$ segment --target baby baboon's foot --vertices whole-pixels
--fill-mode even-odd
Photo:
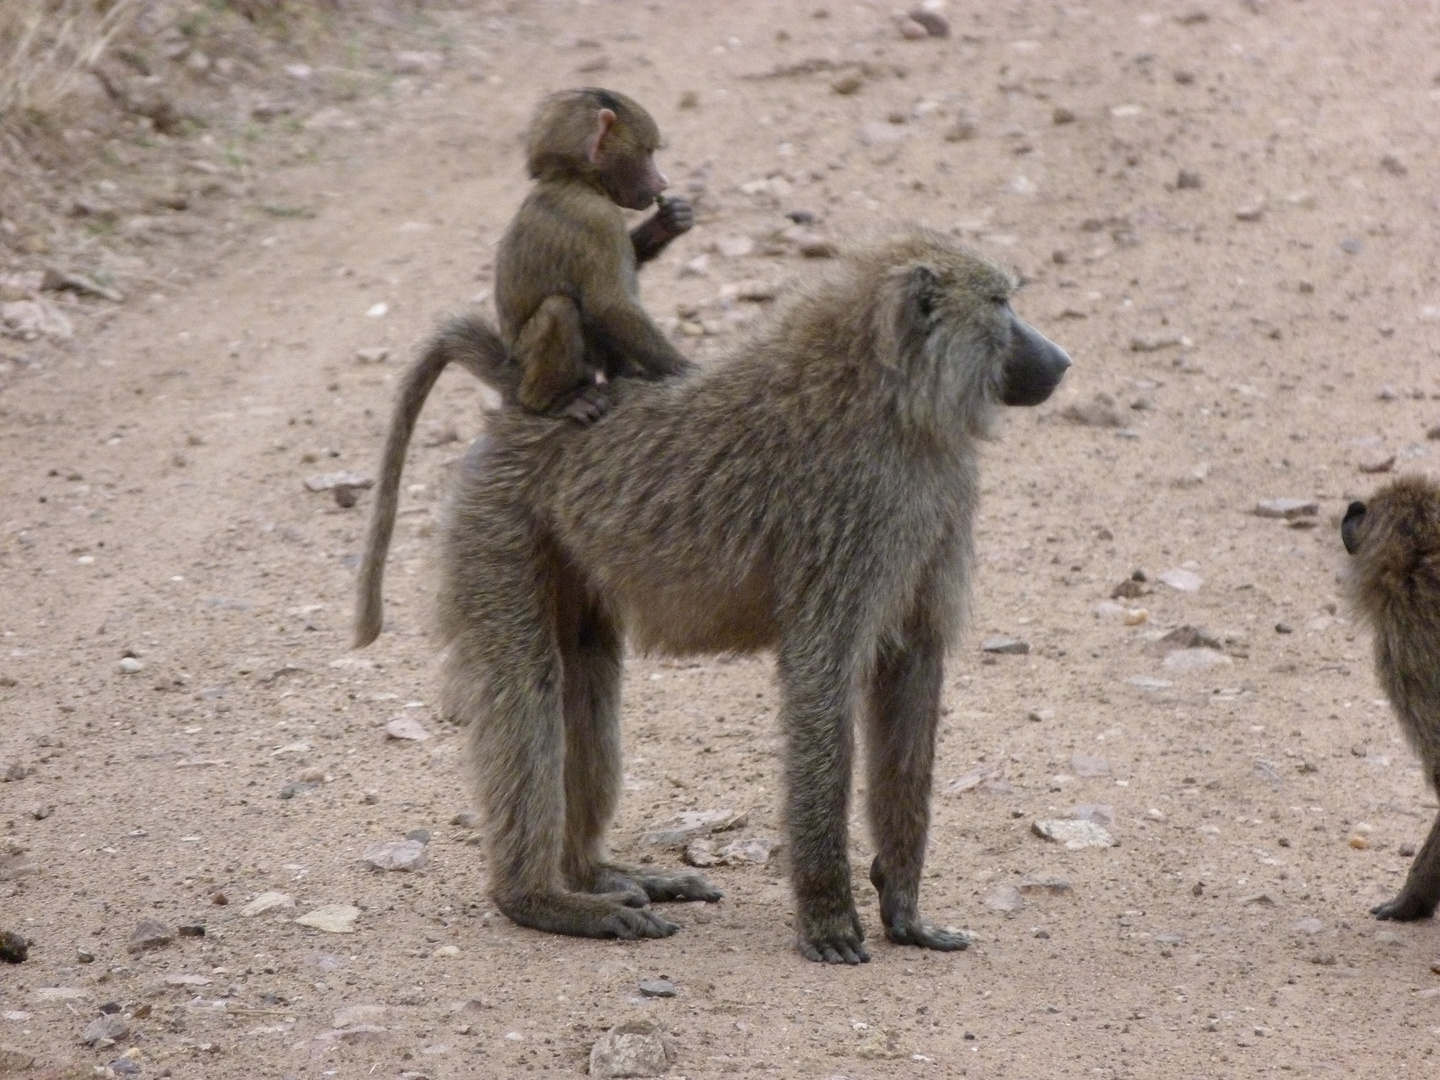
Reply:
[[[610,410],[611,398],[605,387],[599,384],[585,387],[576,398],[563,408],[562,415],[583,426],[587,426],[597,420]]]
[[[718,901],[723,897],[723,893],[709,884],[702,876],[694,874],[675,874],[649,873],[630,866],[609,865],[602,872],[600,880],[607,882],[624,882],[627,888],[641,891],[651,902],[685,901]],[[611,884],[608,889],[620,888],[619,884]]]
[[[957,951],[966,949],[971,942],[969,936],[962,931],[938,927],[918,919],[904,919],[885,926],[887,940],[899,945],[911,945],[941,951]]]
[[[674,934],[680,927],[649,908],[633,908],[607,897],[581,893],[556,892],[495,899],[500,910],[518,924],[539,930],[573,936],[626,939],[661,938]]]
[[[1437,904],[1437,898],[1420,896],[1404,891],[1390,901],[1372,908],[1370,912],[1380,920],[1411,921],[1429,918],[1434,914]]]
[[[817,962],[836,964],[842,963],[851,965],[869,962],[870,956],[863,943],[864,934],[857,913],[852,909],[848,914],[830,918],[802,919],[798,942],[799,950],[805,958]]]

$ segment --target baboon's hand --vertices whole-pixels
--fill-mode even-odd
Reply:
[[[870,956],[863,943],[864,934],[857,913],[852,909],[849,915],[836,919],[811,920],[812,926],[802,925],[799,936],[798,945],[803,957],[816,962],[856,964],[869,962]]]
[[[971,939],[962,931],[938,927],[926,922],[916,920],[885,927],[886,936],[893,944],[910,945],[941,951],[957,951],[967,949]]]
[[[562,415],[586,427],[608,412],[612,402],[605,384],[595,384],[586,387],[562,411]]]
[[[662,242],[667,242],[689,231],[694,226],[694,212],[690,203],[682,197],[677,196],[667,197],[662,196],[657,201],[657,211],[652,220],[659,236],[664,238]]]
[[[1428,918],[1434,914],[1437,904],[1435,898],[1427,899],[1403,892],[1387,903],[1375,906],[1370,912],[1380,920],[1411,921]]]
[[[648,938],[664,938],[672,935],[680,929],[679,925],[670,921],[650,908],[637,908],[620,907],[604,919],[600,925],[600,936],[629,940]]]

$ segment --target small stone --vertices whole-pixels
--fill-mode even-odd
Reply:
[[[210,903],[217,906],[225,906],[229,904],[228,896],[222,891],[217,890],[210,895]]]
[[[1105,848],[1117,846],[1117,843],[1105,828],[1093,822],[1061,819],[1057,820],[1037,820],[1032,823],[1032,831],[1041,838],[1062,844],[1068,850],[1081,850],[1091,848]]]
[[[18,964],[27,961],[29,943],[26,938],[15,932],[7,930],[0,930],[0,962],[12,964]]]
[[[1152,352],[1167,348],[1180,346],[1185,343],[1184,338],[1177,334],[1161,334],[1157,335],[1141,335],[1131,338],[1130,349],[1137,352]]]
[[[34,1055],[17,1047],[4,1044],[0,1044],[0,1076],[4,1076],[25,1073],[32,1069],[36,1060]]]
[[[1220,649],[1222,643],[1213,634],[1201,628],[1186,624],[1170,631],[1147,647],[1147,651],[1153,655],[1164,656],[1178,650],[1196,648]]]
[[[1436,424],[1427,429],[1426,434],[1426,438],[1430,440],[1440,440],[1440,424]]]
[[[988,908],[1007,914],[1012,914],[1021,910],[1025,907],[1025,901],[1019,890],[1015,886],[1004,884],[991,889],[985,896],[983,901]]]
[[[316,789],[318,784],[311,782],[301,782],[297,781],[285,784],[279,794],[279,799],[286,800],[294,798],[298,794],[304,794]]]
[[[1351,835],[1348,840],[1348,843],[1351,848],[1358,850],[1367,850],[1372,846],[1372,842],[1368,836],[1358,832]]]
[[[402,715],[387,722],[384,729],[387,740],[415,741],[424,741],[432,738],[431,734],[418,719],[408,715]]]
[[[743,811],[723,810],[702,811],[692,810],[682,812],[669,822],[659,828],[643,834],[640,841],[644,844],[677,844],[712,833],[721,832],[743,827],[748,821],[748,813]]]
[[[1246,204],[1236,209],[1235,216],[1237,220],[1251,222],[1260,220],[1263,215],[1265,205],[1263,199]]]
[[[1181,592],[1192,593],[1198,591],[1205,581],[1202,577],[1191,570],[1180,568],[1175,568],[1164,571],[1157,576],[1157,581],[1171,588]]]
[[[388,346],[357,349],[354,355],[355,362],[362,364],[377,364],[385,362],[390,356],[391,350]]]
[[[954,121],[943,133],[943,138],[948,142],[970,141],[978,136],[978,124],[972,119],[963,117]]]
[[[278,910],[291,908],[295,906],[293,898],[286,893],[275,891],[268,891],[259,895],[241,908],[240,914],[245,917],[252,917]]]
[[[673,983],[665,979],[647,979],[639,982],[638,987],[642,996],[657,998],[674,998],[677,994],[677,988]]]
[[[1319,919],[1312,917],[1304,917],[1293,922],[1290,927],[1293,931],[1310,936],[1320,933],[1324,929],[1324,925]]]
[[[902,36],[909,40],[918,40],[930,36],[925,26],[911,17],[906,17],[898,21],[899,30]]]
[[[1162,823],[1166,821],[1167,817],[1164,812],[1157,808],[1149,808],[1144,815],[1147,820],[1154,821],[1158,823]]]
[[[421,841],[408,840],[385,842],[372,846],[365,851],[362,861],[379,870],[410,871],[421,869],[426,863],[425,845]]]
[[[1402,857],[1413,857],[1416,853],[1416,847],[1413,843],[1405,842],[1398,845],[1397,850],[1397,854]]]
[[[984,640],[981,645],[981,650],[986,653],[1012,655],[1027,655],[1031,648],[1027,642],[1003,636],[992,636]]]
[[[762,303],[774,300],[777,295],[777,287],[772,283],[758,279],[749,279],[723,285],[720,290],[720,297],[722,301],[738,300],[747,302]]]
[[[138,923],[129,940],[128,949],[133,954],[169,945],[174,940],[174,934],[169,928],[153,919],[143,919]]]
[[[1142,608],[1126,609],[1123,618],[1123,623],[1128,626],[1133,626],[1142,625],[1149,621],[1149,614],[1148,609]]]
[[[950,26],[947,20],[937,12],[922,8],[918,8],[909,12],[908,18],[921,25],[929,36],[940,38],[947,38],[950,34]]]
[[[1357,463],[1357,469],[1362,473],[1370,474],[1385,473],[1391,472],[1396,462],[1397,454],[1379,455],[1364,459]]]
[[[194,921],[180,923],[177,927],[177,934],[180,937],[195,938],[203,938],[206,934],[206,928],[204,922]]]
[[[1195,190],[1201,188],[1203,183],[1200,173],[1194,170],[1186,169],[1179,169],[1175,184],[1176,190]]]
[[[1233,661],[1227,654],[1214,649],[1201,647],[1201,648],[1178,649],[1168,654],[1162,662],[1162,666],[1168,671],[1183,672],[1205,671],[1215,667],[1231,665]]]
[[[673,1051],[658,1025],[648,1021],[631,1021],[613,1027],[593,1045],[589,1061],[589,1075],[593,1077],[612,1078],[650,1077],[662,1075],[669,1068],[674,1056]]]
[[[437,947],[431,954],[432,958],[445,958],[457,956],[461,953],[458,946],[450,944]]]
[[[1070,817],[1075,820],[1092,822],[1101,826],[1113,824],[1115,816],[1114,807],[1109,804],[1095,804],[1084,803],[1073,806]]]
[[[336,486],[343,485],[355,489],[368,489],[374,485],[373,477],[353,472],[334,472],[312,475],[304,480],[305,487],[312,492],[332,491]]]
[[[331,933],[354,933],[354,925],[361,913],[360,908],[349,905],[333,904],[320,907],[296,919],[296,924],[313,928]]]
[[[1342,239],[1339,244],[1340,249],[1347,254],[1354,255],[1358,254],[1364,250],[1364,242],[1352,237]]]
[[[848,96],[857,92],[864,85],[864,77],[857,71],[850,71],[842,74],[831,83],[831,91],[842,96]]]
[[[303,783],[312,784],[318,784],[324,781],[325,777],[324,770],[317,767],[308,767],[300,772],[298,776],[298,780]]]
[[[1405,176],[1408,170],[1400,157],[1391,151],[1381,156],[1380,161],[1381,168],[1395,176]]]
[[[82,964],[89,964],[94,962],[96,958],[95,952],[82,947],[77,949],[76,956],[77,961]]]
[[[138,673],[144,669],[144,664],[138,659],[134,657],[124,657],[117,663],[117,670],[122,674],[134,674]]]
[[[480,826],[482,819],[481,815],[476,810],[465,810],[457,813],[452,817],[450,824],[471,830]]]
[[[1257,905],[1271,907],[1275,906],[1276,901],[1272,895],[1267,892],[1259,892],[1242,897],[1239,902],[1242,906],[1253,905]]]
[[[1318,514],[1319,507],[1318,500],[1283,497],[1265,500],[1257,504],[1253,512],[1256,516],[1292,520],[1302,517],[1312,517]]]
[[[1052,111],[1052,123],[1056,125],[1063,125],[1073,123],[1077,120],[1077,116],[1075,112],[1069,108],[1064,106],[1056,106]]]
[[[117,1012],[102,1016],[89,1024],[82,1033],[79,1041],[87,1046],[96,1047],[108,1046],[128,1036],[130,1029],[130,1023]]]
[[[164,977],[164,985],[178,987],[198,987],[208,985],[213,981],[208,977],[194,974],[171,974]]]
[[[1274,629],[1276,633],[1284,635],[1293,633],[1293,627],[1286,622],[1280,621],[1275,624]]]
[[[1020,880],[1018,887],[1019,892],[1024,895],[1050,895],[1054,896],[1069,895],[1072,891],[1072,885],[1068,880],[1054,876],[1034,876],[1028,875]]]
[[[1089,402],[1069,404],[1060,410],[1059,415],[1067,421],[1084,426],[1111,428],[1121,428],[1125,426],[1125,420],[1115,398],[1109,394],[1101,392],[1094,395]]]
[[[331,490],[335,502],[341,509],[348,509],[354,507],[358,500],[357,488],[347,484],[336,484]]]

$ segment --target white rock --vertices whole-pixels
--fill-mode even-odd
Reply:
[[[983,901],[988,908],[1008,914],[1017,912],[1025,908],[1025,901],[1019,890],[1013,885],[1004,884],[995,887],[986,894]]]
[[[134,674],[138,673],[144,669],[144,664],[136,658],[132,657],[124,657],[117,663],[117,670],[123,674]]]
[[[312,492],[322,492],[331,490],[338,486],[365,489],[372,487],[374,482],[373,478],[364,474],[344,471],[312,475],[304,480],[305,487]]]
[[[363,854],[363,861],[380,870],[412,871],[422,868],[426,862],[425,845],[417,840],[403,840],[386,842],[371,846]]]
[[[297,924],[332,933],[354,933],[354,925],[361,913],[360,909],[351,905],[333,904],[320,907],[296,919]]]
[[[419,720],[411,716],[403,715],[388,721],[385,726],[385,732],[387,739],[411,741],[424,741],[433,737]]]
[[[1105,848],[1117,846],[1117,843],[1105,828],[1091,821],[1058,819],[1054,820],[1037,820],[1032,823],[1032,830],[1037,836],[1062,844],[1067,850],[1080,850],[1090,848]]]
[[[182,986],[195,987],[209,985],[212,980],[205,976],[190,974],[173,974],[165,976],[164,983],[168,986]]]
[[[379,1004],[357,1004],[342,1007],[333,1012],[332,1025],[336,1029],[352,1027],[358,1025],[382,1025],[391,1019],[397,1010],[390,1006]]]
[[[631,1021],[612,1028],[593,1045],[589,1063],[589,1075],[593,1077],[614,1078],[652,1077],[662,1075],[669,1067],[673,1058],[673,1051],[657,1025],[648,1021]]]
[[[1204,581],[1203,577],[1192,571],[1181,568],[1173,568],[1160,573],[1157,578],[1159,582],[1178,591],[1189,593],[1198,591]]]
[[[251,917],[282,909],[294,908],[295,904],[291,896],[282,892],[274,891],[268,891],[258,896],[241,908],[240,915],[247,917]]]
[[[1226,666],[1233,663],[1230,657],[1218,650],[1202,647],[1171,651],[1162,662],[1162,666],[1169,671],[1181,672],[1204,671],[1220,666]]]
[[[642,844],[671,844],[680,843],[696,837],[742,827],[748,822],[748,813],[742,811],[724,810],[703,811],[694,810],[681,812],[670,822],[642,836]]]

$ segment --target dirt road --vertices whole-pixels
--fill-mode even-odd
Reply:
[[[949,5],[950,37],[907,40],[883,4],[522,3],[434,15],[424,32],[445,41],[446,67],[332,116],[319,152],[257,178],[251,201],[215,211],[173,258],[158,253],[123,305],[86,300],[69,349],[0,345],[0,925],[32,939],[29,961],[0,971],[0,1042],[40,1075],[88,1076],[96,1064],[156,1077],[582,1075],[595,1038],[628,1018],[656,1018],[673,1033],[676,1076],[1413,1076],[1430,1070],[1440,1035],[1440,933],[1434,924],[1376,924],[1366,909],[1395,892],[1436,808],[1371,676],[1367,642],[1337,605],[1338,513],[1384,478],[1361,469],[1436,470],[1440,408],[1440,6],[1271,2],[1138,6]],[[426,634],[433,529],[448,467],[483,426],[482,394],[460,374],[445,377],[421,422],[388,581],[389,632],[362,654],[347,651],[352,579],[369,496],[349,510],[303,483],[324,472],[373,472],[397,370],[438,317],[489,291],[493,245],[525,190],[518,134],[543,91],[597,81],[650,105],[670,140],[661,163],[699,209],[699,225],[644,274],[644,300],[697,359],[734,347],[767,305],[744,301],[812,271],[785,213],[808,210],[825,239],[908,218],[952,231],[1024,273],[1016,309],[1071,352],[1077,364],[1051,404],[1015,414],[987,456],[975,625],[949,668],[924,910],[975,935],[970,951],[940,956],[874,943],[872,963],[846,971],[809,964],[794,951],[783,859],[709,871],[727,893],[720,905],[676,909],[680,935],[642,945],[569,940],[516,929],[489,905],[453,728],[435,713],[434,655]],[[684,809],[746,811],[747,824],[716,839],[778,837],[778,747],[769,661],[636,661],[626,683],[627,788],[613,838],[622,855],[679,861],[639,837]],[[1034,834],[1034,821],[1075,818],[1081,807],[1119,846],[1071,852]],[[369,847],[428,832],[423,869],[380,872],[360,862]],[[131,951],[141,920],[206,926],[204,935]],[[352,934],[331,934],[293,921],[326,904],[358,907]],[[1256,516],[1257,502],[1281,497],[1315,502],[1297,521]],[[119,1007],[112,1046],[79,1041],[109,1002]],[[385,739],[396,717],[421,722],[428,740]],[[664,976],[678,996],[642,999],[638,981]],[[981,653],[996,635],[1026,642],[1027,654]],[[874,893],[858,874],[863,918],[878,933]],[[852,863],[868,867],[868,841],[857,813]],[[293,905],[245,915],[268,892]]]

